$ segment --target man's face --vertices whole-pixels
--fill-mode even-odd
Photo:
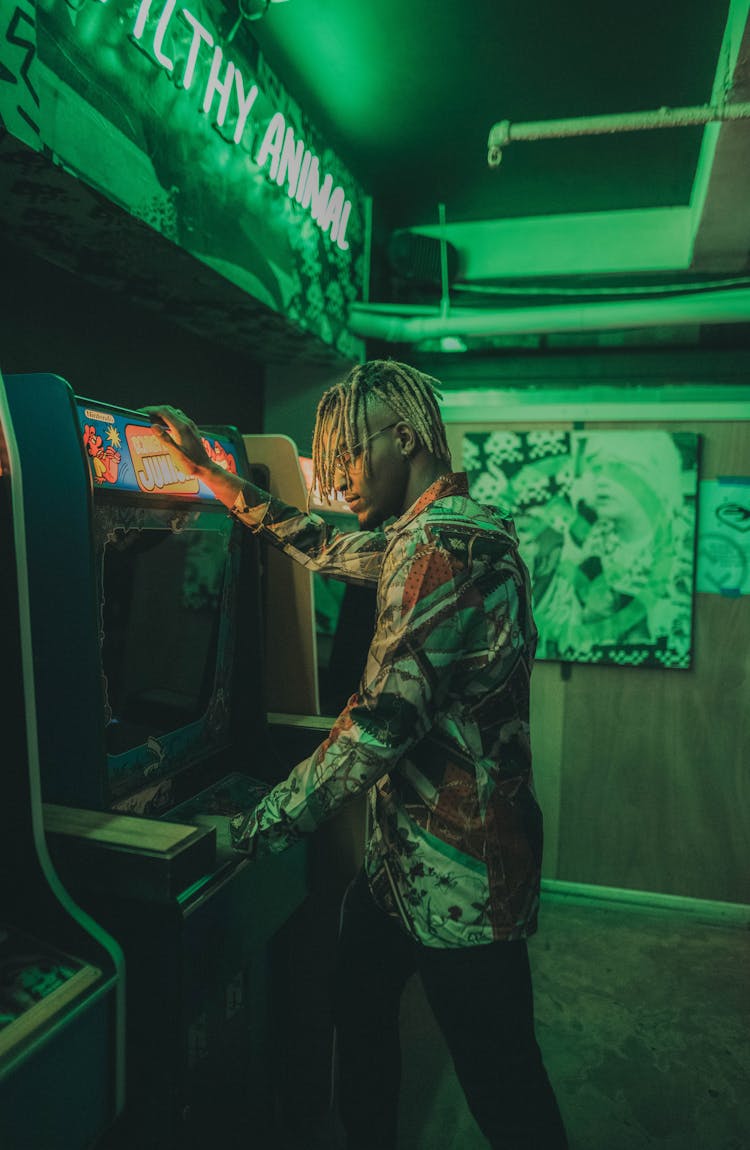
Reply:
[[[334,481],[357,518],[361,529],[374,529],[391,517],[400,515],[404,510],[409,471],[399,430],[403,425],[386,406],[378,405],[369,414],[369,432],[363,432],[358,446],[344,457],[345,466],[337,466]],[[365,439],[369,440],[369,471],[365,474],[363,443]]]

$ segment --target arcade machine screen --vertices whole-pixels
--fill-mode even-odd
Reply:
[[[165,529],[120,529],[115,530],[104,546],[102,570],[102,657],[106,696],[106,745],[110,757],[129,751],[145,742],[148,736],[158,737],[199,720],[206,712],[213,692],[218,646],[221,599],[227,560],[226,531],[183,530],[177,534]]]

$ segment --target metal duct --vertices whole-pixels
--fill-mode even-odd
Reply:
[[[669,325],[690,325],[750,322],[750,289],[708,291],[654,299],[512,308],[497,310],[460,309],[444,314],[434,311],[431,315],[405,316],[387,312],[388,305],[352,304],[349,315],[349,331],[356,336],[398,343],[414,343],[423,339],[447,336],[488,336],[508,334],[577,332],[627,329]]]

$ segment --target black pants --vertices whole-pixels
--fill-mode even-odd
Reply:
[[[520,941],[450,949],[431,948],[412,942],[397,922],[386,915],[372,900],[363,871],[359,873],[344,898],[334,1000],[337,1039],[339,1111],[347,1134],[347,1150],[395,1150],[401,1065],[398,1017],[401,993],[410,974],[418,971],[427,999],[446,1041],[469,1106],[492,1148],[507,1150],[564,1150],[567,1144],[562,1121],[534,1034],[532,991],[526,944]]]

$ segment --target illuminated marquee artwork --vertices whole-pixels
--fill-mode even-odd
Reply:
[[[178,468],[148,421],[134,422],[132,418],[118,412],[94,409],[81,402],[79,406],[79,418],[83,443],[89,462],[93,482],[96,488],[141,493],[148,495],[173,495],[192,496],[213,501],[216,496],[195,477],[186,475]],[[232,444],[215,437],[212,442],[203,436],[202,442],[211,459],[230,472],[238,473]]]
[[[347,329],[349,304],[360,297],[364,265],[363,196],[355,181],[273,74],[244,25],[234,37],[234,18],[215,0],[191,0],[188,7],[171,0],[44,0],[20,29],[0,28],[0,76],[11,80],[0,84],[0,122],[26,144],[45,154],[259,301],[349,357],[359,357],[362,347]]]
[[[126,426],[126,437],[136,479],[139,489],[146,492],[187,493],[194,494],[198,492],[198,482],[195,477],[187,476],[178,469],[169,454],[164,449],[157,436],[150,429],[130,425]]]
[[[534,613],[539,632],[537,658],[561,661],[688,669],[692,651],[692,615],[699,437],[693,433],[658,431],[569,431],[540,429],[467,433],[463,440],[463,468],[468,472],[472,496],[480,502],[506,508],[514,515],[521,553],[530,571],[534,597]]]

